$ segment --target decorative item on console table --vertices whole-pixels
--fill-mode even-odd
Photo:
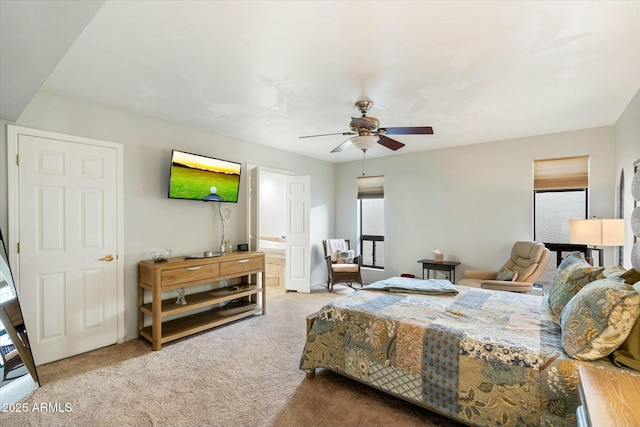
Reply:
[[[168,260],[171,256],[171,250],[165,249],[154,249],[156,250],[151,250],[150,253],[151,259],[155,262],[163,262]]]
[[[266,314],[265,259],[263,252],[239,252],[217,257],[189,259],[184,257],[169,258],[166,262],[141,261],[138,265],[138,303],[139,307],[138,318],[139,335],[152,343],[153,350],[160,350],[162,344],[202,331],[253,315]],[[235,278],[240,278],[242,284],[190,294],[184,303],[176,304],[174,291],[183,288]],[[151,291],[151,301],[145,303],[145,291]],[[184,315],[169,321],[162,321],[166,316]],[[145,316],[151,316],[151,325],[145,325]],[[163,292],[167,292],[171,297],[163,297]]]

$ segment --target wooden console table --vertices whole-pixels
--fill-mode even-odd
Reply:
[[[160,350],[162,344],[246,317],[259,314],[266,314],[265,259],[263,252],[235,252],[218,257],[193,259],[181,257],[172,258],[165,262],[141,261],[138,265],[138,322],[139,336],[151,342],[153,350]],[[177,289],[234,278],[241,278],[241,283],[229,286],[187,295],[185,305],[176,305]],[[150,291],[153,295],[150,303],[144,303],[145,291]],[[184,314],[184,316],[163,322],[164,317]],[[151,325],[145,326],[145,315],[151,316]],[[254,280],[249,280],[253,274]]]
[[[423,279],[425,279],[425,269],[427,272],[426,279],[429,279],[430,274],[430,270],[445,271],[449,273],[449,280],[453,283],[455,283],[455,267],[461,263],[459,262],[449,261],[437,262],[433,260],[423,259],[418,261],[418,263],[422,263],[423,267]]]

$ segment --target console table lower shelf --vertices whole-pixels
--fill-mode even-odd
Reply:
[[[257,303],[249,302],[231,303],[221,308],[216,308],[168,321],[162,322],[162,328],[160,344],[168,342],[240,319],[257,314],[262,314],[262,308]],[[181,307],[183,311],[196,309],[194,307],[201,304],[193,304],[189,303],[183,306],[176,306],[174,299],[162,301],[163,309],[163,315],[169,312],[164,310],[165,306]],[[139,331],[141,336],[151,342],[153,342],[152,325],[150,325]],[[147,304],[140,309],[144,312],[152,316],[151,304]],[[198,298],[201,294],[189,295],[189,300]],[[260,288],[256,288],[254,293],[262,291]],[[173,314],[177,314],[178,310],[174,310]],[[239,297],[236,293],[234,296]]]
[[[151,342],[153,350],[160,350],[162,344],[253,315],[265,314],[265,295],[264,254],[257,252],[245,252],[241,254],[233,254],[205,260],[201,259],[194,260],[181,258],[173,258],[167,263],[154,263],[146,261],[139,262],[139,286],[138,290],[139,308],[139,336]],[[175,289],[237,277],[241,278],[242,284],[186,295],[186,304],[176,304]],[[152,291],[152,302],[144,303],[144,291]],[[145,316],[150,316],[152,320],[150,325],[144,326]],[[163,292],[171,291],[171,298],[163,298]],[[248,283],[250,277],[255,277],[255,283]],[[170,320],[162,320],[169,317],[176,317]]]

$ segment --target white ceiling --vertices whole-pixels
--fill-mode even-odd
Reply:
[[[640,86],[640,2],[602,1],[570,2],[446,1],[108,1],[104,3],[44,82],[42,90],[108,105],[333,162],[361,159],[362,154],[354,147],[340,153],[328,153],[348,137],[340,136],[298,139],[303,135],[349,131],[350,116],[360,116],[353,103],[363,97],[375,101],[369,115],[379,118],[382,127],[431,125],[436,134],[393,137],[407,145],[398,154],[416,151],[614,124]],[[378,145],[367,153],[368,158],[395,153]]]

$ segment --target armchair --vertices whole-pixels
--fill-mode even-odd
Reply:
[[[499,271],[485,270],[469,270],[465,271],[465,277],[457,283],[460,285],[478,287],[486,289],[490,289],[525,293],[530,292],[534,283],[542,273],[546,267],[551,256],[550,250],[545,247],[544,244],[530,241],[516,241],[512,249],[510,258]]]
[[[2,381],[6,381],[10,375],[11,372],[24,365],[21,359],[17,350],[11,345],[4,346],[0,345],[0,356],[2,360],[3,368],[2,366],[3,373],[3,377]],[[19,375],[23,375],[27,373],[26,370]]]
[[[354,283],[358,283],[362,286],[362,282],[360,264],[360,255],[357,256],[351,251],[349,239],[332,239],[330,240],[322,240],[324,253],[328,271],[328,280],[327,285],[331,293],[335,284],[343,283],[352,288]]]

